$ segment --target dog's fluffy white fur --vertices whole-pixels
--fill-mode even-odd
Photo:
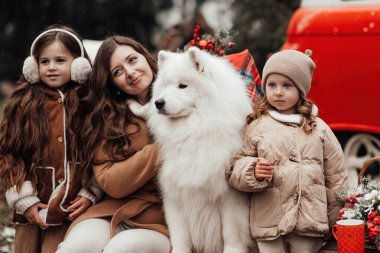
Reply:
[[[159,173],[159,180],[163,195],[165,216],[168,224],[173,249],[172,253],[189,253],[193,252],[202,253],[237,253],[248,252],[248,247],[251,243],[251,238],[249,230],[249,203],[246,195],[229,187],[225,178],[225,168],[231,165],[231,159],[242,148],[242,135],[247,116],[251,111],[251,103],[247,95],[245,86],[236,70],[223,58],[211,55],[196,48],[190,48],[186,53],[172,53],[164,51],[159,52],[158,59],[159,71],[156,80],[153,85],[152,104],[148,119],[149,127],[160,147],[161,157],[163,163]]]

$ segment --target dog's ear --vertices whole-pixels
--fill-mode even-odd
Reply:
[[[161,50],[160,52],[159,50],[158,57],[158,66],[160,66],[167,58],[170,53],[171,52],[164,51],[166,50]]]
[[[198,72],[202,72],[204,71],[204,67],[202,63],[201,62],[201,50],[196,47],[191,47],[188,51],[188,53],[190,57],[190,59],[193,65]]]

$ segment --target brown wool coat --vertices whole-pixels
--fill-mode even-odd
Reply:
[[[45,88],[44,92],[46,93],[46,98],[43,104],[43,109],[48,116],[49,128],[49,138],[47,146],[44,151],[44,164],[40,164],[40,166],[37,170],[37,175],[38,181],[36,186],[37,190],[37,196],[43,203],[48,204],[48,208],[46,224],[60,224],[64,223],[66,225],[53,226],[44,231],[37,226],[29,224],[25,217],[15,211],[13,221],[17,224],[21,224],[16,226],[16,239],[21,237],[25,234],[30,238],[40,238],[30,241],[23,239],[16,240],[15,247],[15,253],[24,252],[23,247],[28,247],[32,253],[31,248],[40,249],[43,244],[43,252],[55,252],[58,243],[63,239],[63,235],[68,227],[66,217],[70,213],[64,210],[70,205],[69,202],[73,200],[82,186],[81,178],[83,174],[78,170],[64,166],[65,152],[65,114],[62,94],[56,89]],[[55,198],[51,199],[49,205],[48,203],[53,190],[60,184],[64,185]],[[59,233],[54,231],[60,231]]]
[[[41,203],[48,204],[52,192],[58,185],[63,184],[65,185],[59,192],[55,198],[50,200],[46,222],[48,224],[60,224],[63,222],[70,212],[63,210],[69,206],[71,201],[75,198],[77,194],[82,187],[82,181],[81,183],[82,171],[72,169],[69,164],[65,169],[64,163],[65,159],[65,146],[66,142],[65,135],[65,112],[63,102],[64,97],[58,90],[54,89],[46,88],[46,99],[44,102],[43,110],[47,113],[49,125],[49,139],[48,144],[44,151],[45,165],[41,164],[37,171],[37,175],[38,181],[36,186],[37,190],[37,196],[41,201]],[[19,223],[28,223],[24,216],[15,212],[15,215],[13,221]]]
[[[100,187],[104,190],[106,197],[98,203],[91,207],[82,215],[77,218],[71,225],[68,232],[74,226],[81,221],[91,218],[111,218],[111,235],[115,235],[117,225],[122,221],[129,220],[129,223],[138,228],[152,229],[168,236],[168,232],[162,209],[162,201],[159,195],[158,186],[156,182],[156,177],[159,164],[158,153],[158,148],[156,144],[151,143],[145,122],[139,118],[132,119],[139,124],[139,131],[136,126],[130,125],[127,130],[130,133],[137,132],[131,135],[131,141],[130,152],[134,154],[124,161],[113,163],[104,163],[99,165],[93,166],[93,171],[96,179]],[[104,152],[99,150],[96,157],[99,161],[107,158]]]
[[[327,235],[331,226],[335,223],[340,207],[335,194],[347,191],[347,176],[343,153],[339,143],[330,128],[321,119],[317,118],[317,127],[311,134],[306,134],[299,125],[281,122],[267,115],[251,123],[246,129],[244,147],[240,155],[236,157],[235,165],[229,170],[225,172],[230,185],[239,190],[252,193],[251,198],[250,226],[252,235],[257,241],[272,240],[281,235],[286,235],[293,231],[303,236],[322,237]],[[274,173],[271,181],[267,180],[259,181],[254,177],[254,166],[259,159],[264,159],[274,164]]]

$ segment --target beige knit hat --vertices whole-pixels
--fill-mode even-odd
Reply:
[[[311,58],[311,50],[305,50],[305,54],[295,50],[286,50],[278,52],[272,55],[267,61],[263,69],[263,81],[264,93],[267,79],[270,74],[280,74],[285,76],[291,80],[297,86],[300,91],[300,95],[305,98],[309,91],[311,87],[311,82],[314,70],[316,66]]]

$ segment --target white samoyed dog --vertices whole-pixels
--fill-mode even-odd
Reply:
[[[229,187],[225,177],[225,169],[231,166],[231,158],[242,149],[243,130],[246,120],[246,116],[251,113],[251,102],[246,92],[246,88],[239,74],[228,61],[220,57],[214,56],[193,47],[184,53],[175,53],[160,51],[158,55],[159,72],[153,86],[152,101],[147,118],[149,128],[160,148],[160,153],[163,163],[159,173],[159,182],[162,190],[165,216],[169,228],[172,247],[172,253],[244,253],[249,251],[249,247],[252,243],[249,227],[249,201],[248,196]],[[134,106],[130,104],[131,110],[137,114]]]

